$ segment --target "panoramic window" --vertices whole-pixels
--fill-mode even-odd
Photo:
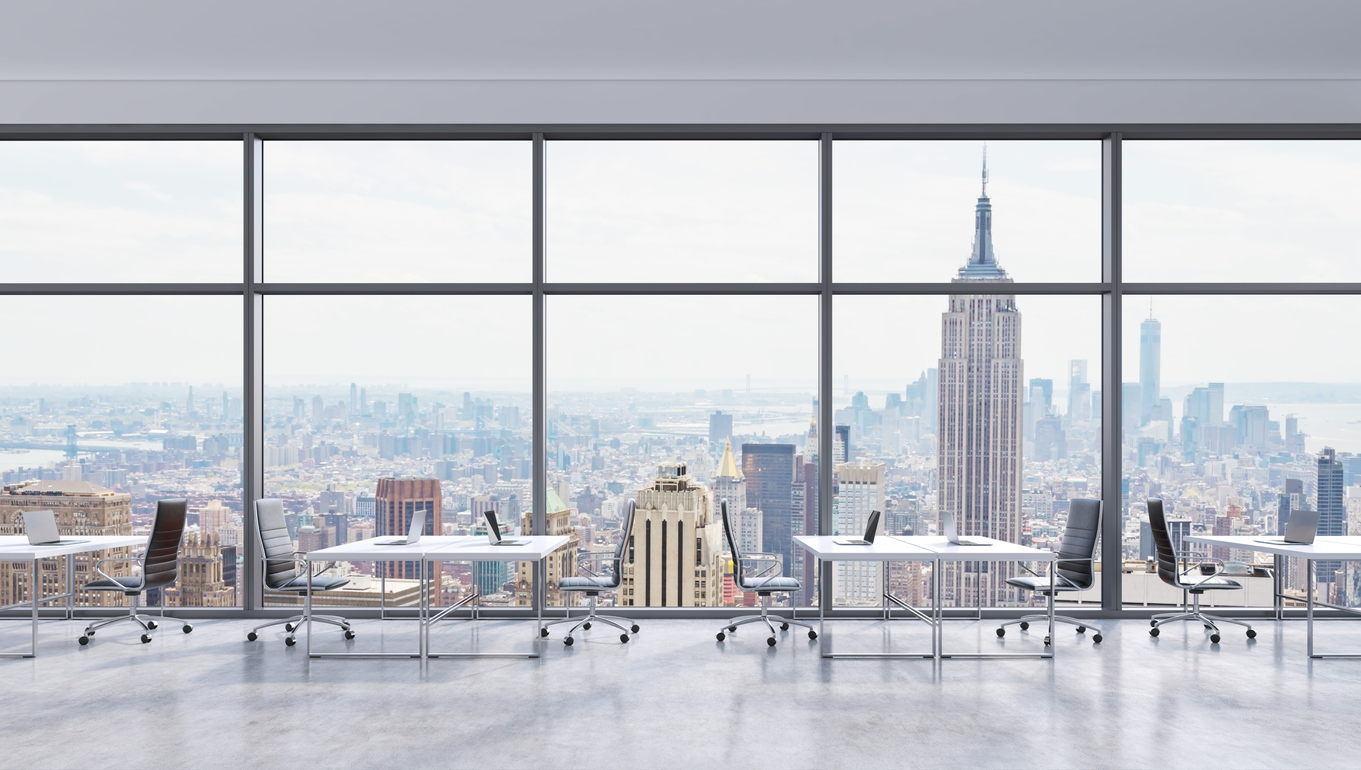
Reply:
[[[835,142],[833,183],[835,278],[836,282],[947,282],[961,275],[967,261],[992,260],[1018,282],[1095,282],[1101,280],[1101,144],[1089,141],[854,141]],[[968,240],[986,216],[993,240]]]
[[[405,535],[413,517],[422,517],[425,535],[486,534],[483,513],[490,509],[516,533],[528,521],[531,495],[530,307],[528,297],[280,296],[266,299],[265,429],[263,453],[266,495],[283,499],[286,520],[298,550],[309,551],[376,536]],[[341,563],[328,574],[350,577],[350,585],[317,597],[319,602],[355,606],[416,606],[419,598],[419,567],[415,562]],[[514,563],[444,563],[435,603],[453,602],[478,589],[483,605],[527,605],[529,598],[514,591]],[[296,603],[296,597],[265,593],[268,604]]]
[[[817,143],[806,141],[554,141],[546,149],[548,280],[556,282],[811,282],[817,280],[817,238],[818,172]]]
[[[764,561],[752,570],[797,577],[803,585],[791,600],[808,606],[815,598],[814,564],[791,538],[817,532],[817,427],[814,419],[817,388],[817,306],[813,297],[745,296],[567,297],[550,297],[548,364],[550,532],[558,505],[583,553],[612,555],[620,536],[620,519],[630,498],[639,505],[617,597],[618,606],[686,607],[755,605],[758,597],[737,589],[718,504],[726,499],[740,551]],[[570,599],[551,590],[549,603],[560,604]],[[773,603],[788,604],[786,595],[775,595]]]
[[[242,146],[240,142],[164,141],[0,141],[0,259],[6,282],[98,283],[237,282],[242,281]]]
[[[483,282],[522,282],[530,280],[532,229],[531,143],[524,141],[278,141],[265,143],[265,277],[268,282],[294,283]]]

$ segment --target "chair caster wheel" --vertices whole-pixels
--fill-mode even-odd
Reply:
[[[347,640],[353,640],[356,635],[354,631],[347,629],[344,632],[344,638]]]
[[[292,636],[288,636],[285,640],[286,646],[291,647],[296,646],[296,639]]]
[[[154,621],[148,621],[147,625],[148,629],[153,630],[158,629],[158,624]]]
[[[585,622],[582,626],[584,630],[590,630],[592,626],[593,625],[589,622]]]
[[[150,643],[153,639],[147,634],[143,634],[141,637],[141,641],[143,644]]]
[[[775,637],[773,636],[767,639],[768,646],[772,647],[776,646],[777,641]]]
[[[253,642],[258,639],[258,634],[253,631],[247,634],[247,640]]]
[[[728,632],[731,633],[735,633],[737,629],[735,625],[732,625],[728,627]]]
[[[721,631],[716,634],[717,641],[722,642],[725,640],[726,636],[724,632]]]
[[[1154,627],[1156,627],[1157,623],[1157,620],[1150,620],[1150,625]]]
[[[1023,630],[1028,630],[1029,626],[1028,622],[1023,621],[1019,625],[1020,629]]]
[[[540,633],[541,637],[548,637],[549,635],[549,629],[545,628],[541,628],[543,629],[540,629]]]
[[[1079,634],[1085,633],[1087,627],[1083,626],[1078,626],[1076,630]]]
[[[817,640],[817,633],[812,630],[808,630],[808,636],[810,640]]]
[[[1006,632],[1004,628],[1000,627],[996,629],[996,633],[999,638],[1004,637]]]
[[[1160,629],[1154,627],[1149,632],[1150,636],[1155,637],[1159,636]]]
[[[193,626],[189,624],[182,625],[182,632],[187,635],[193,631]]]
[[[1096,633],[1092,638],[1093,643],[1100,643],[1104,637],[1100,633]]]
[[[626,643],[629,641],[630,637],[626,634],[622,634],[621,633],[620,638],[621,643]]]
[[[1256,632],[1252,629],[1248,629],[1246,632],[1247,638],[1252,639],[1256,637]]]
[[[574,641],[573,637],[569,636],[564,639],[564,644],[569,647],[573,645]]]
[[[1218,644],[1220,641],[1220,635],[1216,633],[1210,636],[1210,640],[1212,644]]]
[[[295,626],[290,623],[286,623],[284,627],[285,627],[286,632],[291,633],[295,630]]]
[[[83,646],[88,645],[90,640],[88,636],[83,636],[78,639],[79,645]]]
[[[640,627],[636,624],[631,625],[631,632],[636,634],[640,631]]]
[[[780,630],[782,631],[786,631],[790,628],[789,627],[788,623],[781,623]]]

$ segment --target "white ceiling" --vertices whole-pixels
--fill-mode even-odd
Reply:
[[[1142,0],[1135,2],[1056,0],[929,0],[920,2],[776,0],[653,2],[646,0],[268,1],[70,0],[54,3],[9,1],[4,6],[0,34],[0,122],[334,120],[503,121],[528,119],[589,122],[705,119],[846,121],[981,120],[1169,120],[1213,120],[1221,108],[1241,109],[1223,120],[1356,120],[1361,114],[1361,61],[1354,33],[1361,27],[1361,3],[1348,0]],[[359,81],[443,82],[434,91],[368,90]],[[654,81],[652,90],[619,84],[612,97],[579,81]],[[267,83],[318,80],[347,82],[346,90]],[[1095,95],[1072,81],[1116,83]],[[535,84],[528,90],[477,83],[510,80]],[[1225,80],[1254,85],[1246,91],[1214,85]],[[714,81],[746,82],[736,94]],[[942,91],[938,81],[977,81]],[[669,103],[646,104],[649,94],[663,94]],[[686,88],[660,86],[655,81],[685,81]],[[851,81],[829,89],[818,81]],[[233,81],[231,89],[203,81]],[[50,81],[76,81],[64,89]]]

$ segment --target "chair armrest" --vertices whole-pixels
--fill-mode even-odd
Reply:
[[[779,560],[772,557],[755,557],[745,556],[740,559],[739,565],[745,565],[746,563],[761,564],[766,564],[766,568],[746,577],[759,578],[768,575],[772,570],[777,569],[780,565]],[[745,570],[745,566],[740,566],[741,570]]]
[[[100,566],[105,563],[110,562],[130,561],[141,562],[145,556],[140,556],[112,557],[104,558],[96,561],[93,568],[101,576],[106,579],[117,582],[116,578],[104,572]]]
[[[587,565],[604,562],[613,562],[616,557],[612,554],[607,555],[603,554],[592,554],[578,555],[577,568],[585,573],[587,576],[596,577],[600,576]],[[614,570],[607,570],[612,573]]]
[[[1194,570],[1198,570],[1203,564],[1210,563],[1215,564],[1217,568],[1212,574],[1202,577],[1203,578],[1191,585],[1191,589],[1197,587],[1221,575],[1224,571],[1224,561],[1213,557],[1203,557],[1196,563],[1180,574],[1184,575]]]

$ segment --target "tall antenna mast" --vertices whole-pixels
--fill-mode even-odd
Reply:
[[[982,180],[982,197],[987,197],[986,189],[988,181],[988,175],[986,158],[987,152],[987,146],[984,142],[983,151]]]

